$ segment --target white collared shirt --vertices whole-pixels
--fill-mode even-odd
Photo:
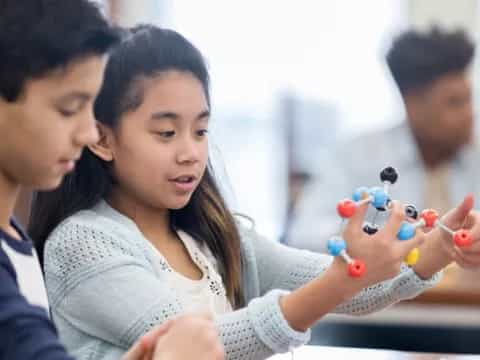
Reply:
[[[198,280],[191,279],[179,273],[172,268],[164,256],[149,242],[150,245],[162,264],[162,269],[166,272],[168,281],[171,287],[175,289],[181,296],[183,308],[187,313],[202,312],[207,312],[216,315],[223,314],[232,311],[232,307],[227,297],[223,282],[216,265],[216,261],[207,246],[200,247],[194,239],[190,235],[180,229],[177,233],[185,246],[192,260],[199,268],[202,272],[202,278]]]

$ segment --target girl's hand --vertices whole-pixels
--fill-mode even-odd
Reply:
[[[474,199],[472,194],[468,194],[464,199],[457,207],[451,210],[442,218],[442,222],[454,231],[462,228],[469,230],[473,240],[472,246],[460,248],[455,245],[450,234],[440,230],[442,233],[440,237],[440,245],[451,261],[455,261],[461,267],[469,269],[480,267],[480,212],[472,210],[474,205]]]
[[[364,288],[394,277],[399,273],[402,261],[413,248],[420,246],[424,239],[423,231],[417,231],[416,236],[409,240],[403,242],[396,237],[405,216],[404,207],[394,201],[391,211],[390,217],[383,228],[373,235],[366,234],[363,230],[363,224],[368,204],[359,205],[343,231],[343,237],[347,246],[346,251],[351,258],[363,261],[366,267],[364,274],[359,278],[353,278],[348,275],[347,264],[337,255],[330,267],[318,277],[299,288],[284,296],[280,300],[280,307],[287,321],[292,328],[298,331],[304,331],[312,326],[317,321],[334,309],[337,305],[350,299]]]
[[[397,238],[397,234],[403,221],[405,220],[405,214],[404,207],[398,202],[394,201],[391,208],[389,219],[381,229],[373,235],[366,234],[363,230],[363,224],[368,205],[366,204],[361,205],[350,219],[345,229],[343,236],[347,244],[347,252],[352,258],[360,260],[364,262],[366,266],[366,270],[364,274],[361,278],[355,280],[361,288],[369,286],[394,277],[400,272],[400,268],[403,261],[409,252],[423,243],[425,236],[422,231],[417,230],[416,235],[412,238],[403,242]]]

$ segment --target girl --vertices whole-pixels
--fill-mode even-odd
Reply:
[[[362,206],[346,227],[344,234],[351,255],[363,259],[368,269],[366,275],[359,279],[350,278],[342,261],[328,256],[288,248],[259,236],[251,225],[244,225],[229,212],[219,192],[208,162],[208,127],[210,112],[209,77],[205,62],[198,50],[178,33],[149,26],[140,26],[133,29],[110,56],[103,85],[95,104],[95,112],[101,136],[99,141],[84,152],[74,173],[67,177],[58,191],[37,195],[30,231],[44,257],[45,276],[54,320],[67,347],[80,359],[107,359],[152,327],[180,313],[201,310],[213,311],[228,359],[262,359],[308,342],[310,327],[330,311],[360,315],[379,310],[402,299],[411,298],[437,282],[439,270],[451,261],[453,251],[448,238],[438,231],[432,231],[422,248],[425,255],[413,269],[400,265],[408,251],[424,242],[423,234],[404,242],[396,241],[396,234],[404,217],[401,205],[396,202],[385,227],[372,237],[362,233],[362,222],[367,207]],[[460,227],[473,205],[470,197],[445,220],[451,227]]]

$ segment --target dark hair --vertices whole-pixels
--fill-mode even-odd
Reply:
[[[104,83],[96,100],[94,108],[97,120],[113,129],[117,126],[123,114],[139,107],[143,100],[143,91],[142,80],[170,70],[189,72],[198,79],[202,85],[209,105],[209,74],[203,57],[199,51],[181,35],[173,31],[146,25],[142,25],[129,30],[122,42],[111,51],[105,72]],[[235,222],[224,201],[215,182],[210,163],[201,181],[188,204],[182,209],[170,211],[171,226],[185,231],[198,241],[206,244],[218,260],[222,277],[229,297],[233,304],[239,306],[243,304],[243,298],[240,286],[241,269],[240,262],[240,238]],[[52,192],[35,194],[29,231],[42,258],[44,245],[48,236],[61,221],[80,210],[90,208],[96,204],[100,199],[108,197],[114,181],[106,163],[92,153],[89,149],[85,149],[74,172],[66,176],[61,186]]]
[[[474,54],[474,45],[465,32],[461,30],[449,32],[445,31],[435,25],[429,31],[424,33],[417,31],[409,31],[402,34],[396,38],[387,54],[386,59],[388,66],[395,81],[401,93],[405,94],[409,91],[429,85],[436,79],[441,76],[454,72],[464,71],[471,62]]]
[[[92,54],[99,55],[106,53],[111,46],[119,40],[119,35],[108,23],[94,3],[84,0],[0,0],[0,96],[11,102],[16,100],[21,93],[26,80],[40,77],[57,68],[65,65],[78,58]]]

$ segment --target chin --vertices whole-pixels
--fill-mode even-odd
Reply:
[[[177,204],[172,204],[171,206],[167,207],[172,210],[180,210],[187,206],[188,204],[188,202],[185,202],[181,204],[175,203]]]
[[[186,199],[176,199],[176,201],[172,201],[169,205],[168,208],[172,210],[179,210],[187,206],[191,199],[191,196],[190,196]]]
[[[39,191],[50,191],[54,190],[60,186],[62,182],[63,178],[63,176],[47,179],[43,179],[31,185],[32,188]]]

